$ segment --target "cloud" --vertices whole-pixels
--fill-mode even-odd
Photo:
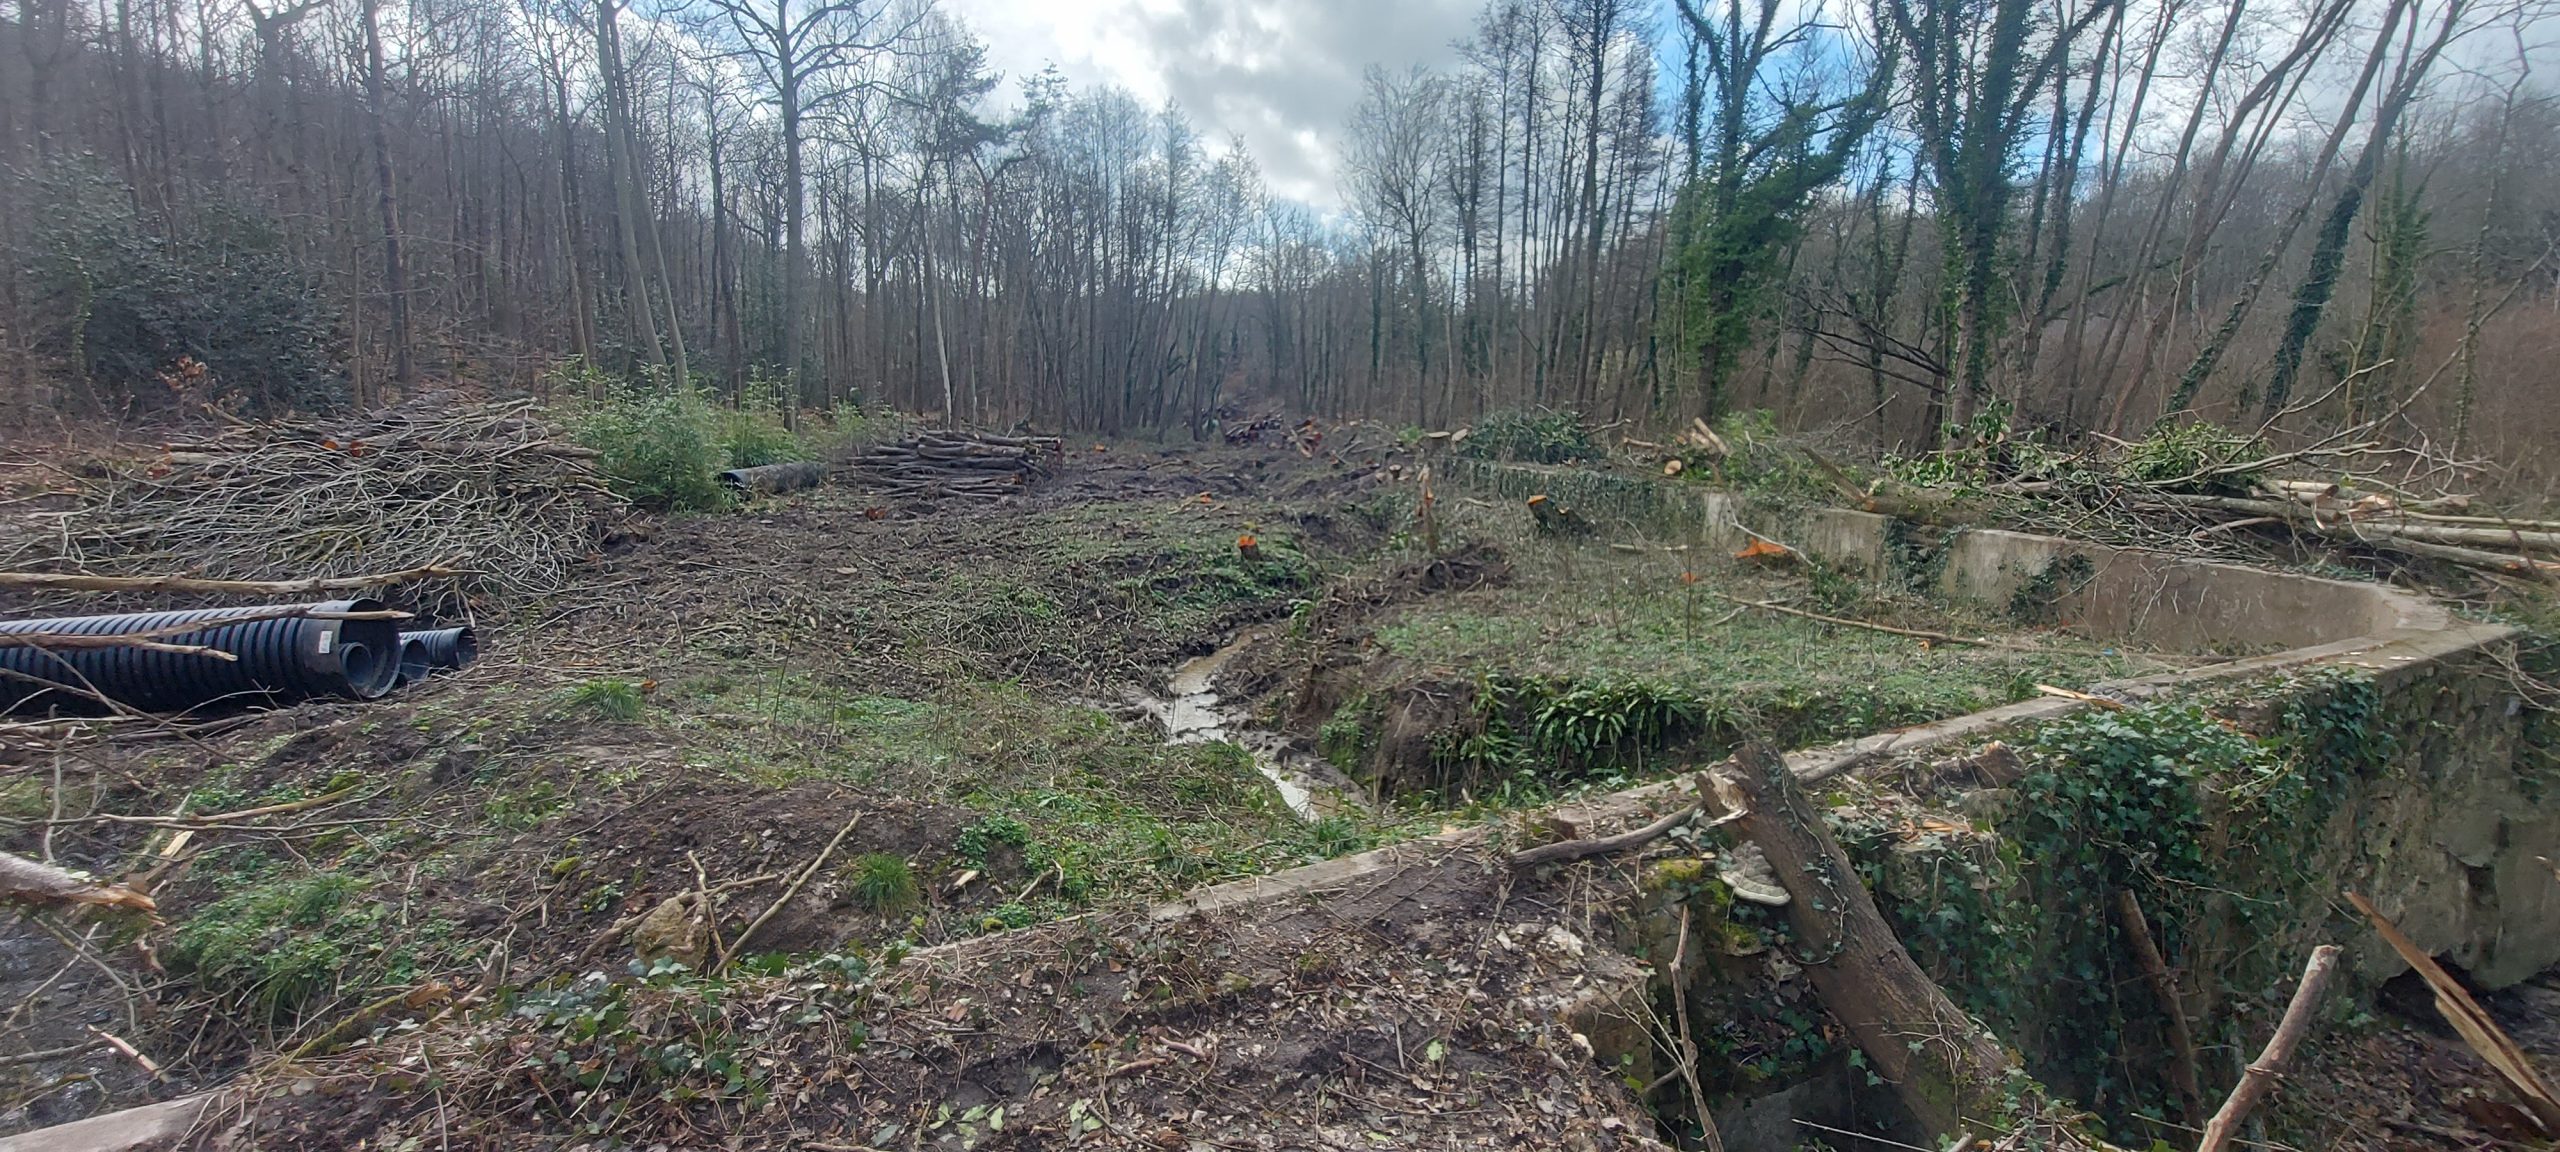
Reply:
[[[1362,72],[1373,63],[1396,71],[1418,63],[1445,70],[1456,63],[1455,41],[1468,34],[1482,0],[948,0],[989,48],[991,59],[1017,80],[1054,61],[1073,82],[1117,84],[1150,104],[1172,99],[1214,147],[1239,136],[1260,165],[1274,193],[1322,208],[1337,203],[1337,155],[1341,127],[1360,96]]]

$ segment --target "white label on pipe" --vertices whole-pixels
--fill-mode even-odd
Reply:
[[[319,633],[317,644],[317,650],[319,654],[325,655],[331,652],[335,636],[335,629],[325,629]]]

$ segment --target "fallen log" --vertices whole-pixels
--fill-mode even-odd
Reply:
[[[25,904],[52,905],[79,904],[127,908],[149,913],[156,912],[156,904],[149,896],[120,885],[102,883],[69,871],[10,853],[0,851],[0,901]]]
[[[2550,578],[2560,577],[2560,563],[2444,543],[2411,534],[2408,526],[2327,520],[2309,508],[2291,502],[2150,492],[2143,498],[2156,504],[2224,511],[2277,519],[2328,539],[2501,572]]]
[[[2017,1085],[2025,1075],[1998,1040],[1963,1011],[1921,970],[1881,915],[1853,865],[1779,752],[1755,738],[1736,751],[1730,772],[1714,775],[1703,791],[1703,809],[1710,817],[1735,817],[1739,834],[1758,846],[1790,899],[1786,911],[1798,942],[1798,959],[1830,1013],[1845,1027],[1917,1121],[1934,1135],[1953,1136],[1967,1120],[2017,1113]],[[2059,1136],[2088,1147],[2097,1144],[2066,1128]]]

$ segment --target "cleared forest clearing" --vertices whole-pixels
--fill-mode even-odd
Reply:
[[[20,1130],[231,1082],[211,1127],[264,1147],[571,1144],[581,1140],[822,1147],[1499,1145],[1641,1147],[1699,1139],[1698,1122],[1800,1089],[1821,1101],[1784,1114],[1911,1136],[1900,1104],[1846,1074],[1852,1044],[1787,959],[1785,918],[1733,895],[1754,885],[1713,831],[1684,830],[1625,859],[1515,872],[1501,854],[1558,835],[1537,813],[1705,767],[1755,731],[1810,747],[2238,656],[2147,653],[1795,554],[1744,559],[1605,520],[1553,532],[1520,500],[1422,480],[1424,446],[1378,427],[1342,426],[1328,437],[1198,448],[1070,441],[1042,477],[998,498],[877,493],[859,478],[700,515],[599,514],[592,553],[561,559],[571,579],[504,589],[427,581],[397,595],[419,611],[468,604],[485,654],[472,669],[375,702],[316,702],[165,727],[133,719],[4,726],[6,851],[149,883],[159,921],[25,917],[11,925],[9,1127]],[[1909,944],[1987,1020],[1993,998],[2038,996],[2025,970],[1977,970],[1985,943],[2030,926],[1968,903],[1979,938],[1931,918],[1946,896],[1897,872],[1896,858],[1968,862],[1977,894],[2025,881],[1999,830],[2018,805],[1968,796],[2072,755],[2058,743],[2002,770],[1976,738],[1887,759],[1825,799]],[[1170,742],[1149,705],[1181,662],[1243,637],[1214,683],[1258,741]],[[2036,1028],[2033,1067],[2115,1120],[2147,1113],[2157,1066],[2124,1080],[2087,1061],[2093,1037]],[[2264,702],[2327,689],[2276,678],[2207,698],[2204,728],[2174,710],[2142,739],[2293,739]],[[1305,896],[1166,920],[1162,902],[1326,861]],[[1354,793],[1313,819],[1294,811],[1256,767],[1271,754],[1316,757]],[[33,516],[76,506],[75,486],[29,486]],[[19,590],[18,615],[96,599]],[[1783,1119],[1735,1146],[1787,1146],[1803,1136]],[[2281,772],[2233,744],[2234,770]]]

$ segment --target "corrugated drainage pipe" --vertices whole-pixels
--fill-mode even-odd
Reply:
[[[321,614],[381,611],[379,600],[358,599],[314,604],[212,609],[0,622],[0,634],[126,635],[197,623],[201,628],[154,638],[162,643],[205,646],[232,654],[235,660],[127,647],[50,650],[23,646],[0,647],[0,681],[0,712],[58,707],[77,711],[97,707],[74,689],[91,689],[125,706],[146,711],[179,711],[216,703],[278,702],[325,696],[371,699],[391,689],[399,677],[399,632],[394,621],[332,619],[298,616],[223,623],[294,607]]]
[[[400,676],[403,683],[412,683],[424,679],[433,672],[459,670],[477,661],[476,636],[469,626],[455,628],[400,632],[399,637]]]

